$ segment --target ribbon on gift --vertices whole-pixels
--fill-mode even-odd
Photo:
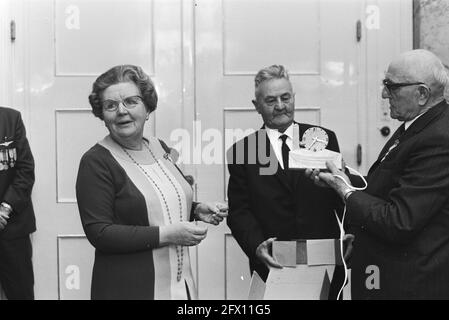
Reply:
[[[273,256],[278,262],[280,264],[285,267],[294,267],[298,265],[318,266],[319,265],[341,265],[343,264],[340,252],[340,244],[338,239],[309,239],[305,240],[277,241],[273,241],[273,249],[272,247]]]

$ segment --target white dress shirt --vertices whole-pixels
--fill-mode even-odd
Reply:
[[[275,153],[277,159],[282,169],[284,169],[283,165],[282,150],[282,141],[279,136],[285,135],[283,134],[287,135],[286,143],[290,149],[291,150],[292,150],[293,144],[293,127],[296,123],[292,123],[285,131],[286,132],[282,133],[277,130],[266,127],[266,131],[271,145]]]
[[[410,125],[414,122],[420,117],[425,114],[428,110],[420,114],[413,119],[409,121],[406,121],[404,127],[405,130],[407,130]]]

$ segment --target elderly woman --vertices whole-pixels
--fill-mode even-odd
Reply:
[[[227,214],[227,205],[219,203],[195,203],[191,186],[169,156],[170,149],[161,141],[153,137],[143,138],[144,125],[149,116],[157,107],[157,95],[153,83],[140,67],[128,65],[114,67],[98,77],[94,83],[89,99],[94,115],[104,121],[110,133],[84,154],[80,163],[76,186],[77,199],[83,228],[89,241],[96,249],[92,280],[91,299],[195,299],[195,291],[187,246],[197,245],[206,237],[207,228],[194,224],[193,219],[217,225]]]

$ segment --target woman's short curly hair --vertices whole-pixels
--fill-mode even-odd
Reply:
[[[89,97],[89,102],[92,108],[93,114],[103,120],[102,95],[105,89],[112,85],[124,82],[133,82],[138,88],[142,96],[145,107],[151,114],[157,107],[158,97],[153,83],[147,74],[143,71],[141,67],[132,65],[119,65],[110,69],[98,77],[93,84],[92,91]]]

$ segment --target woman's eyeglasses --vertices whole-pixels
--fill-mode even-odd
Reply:
[[[125,108],[128,109],[132,109],[136,107],[139,103],[143,101],[143,98],[140,96],[130,96],[118,101],[116,100],[107,100],[103,101],[102,106],[104,111],[113,112],[117,110],[120,104],[121,102]]]

